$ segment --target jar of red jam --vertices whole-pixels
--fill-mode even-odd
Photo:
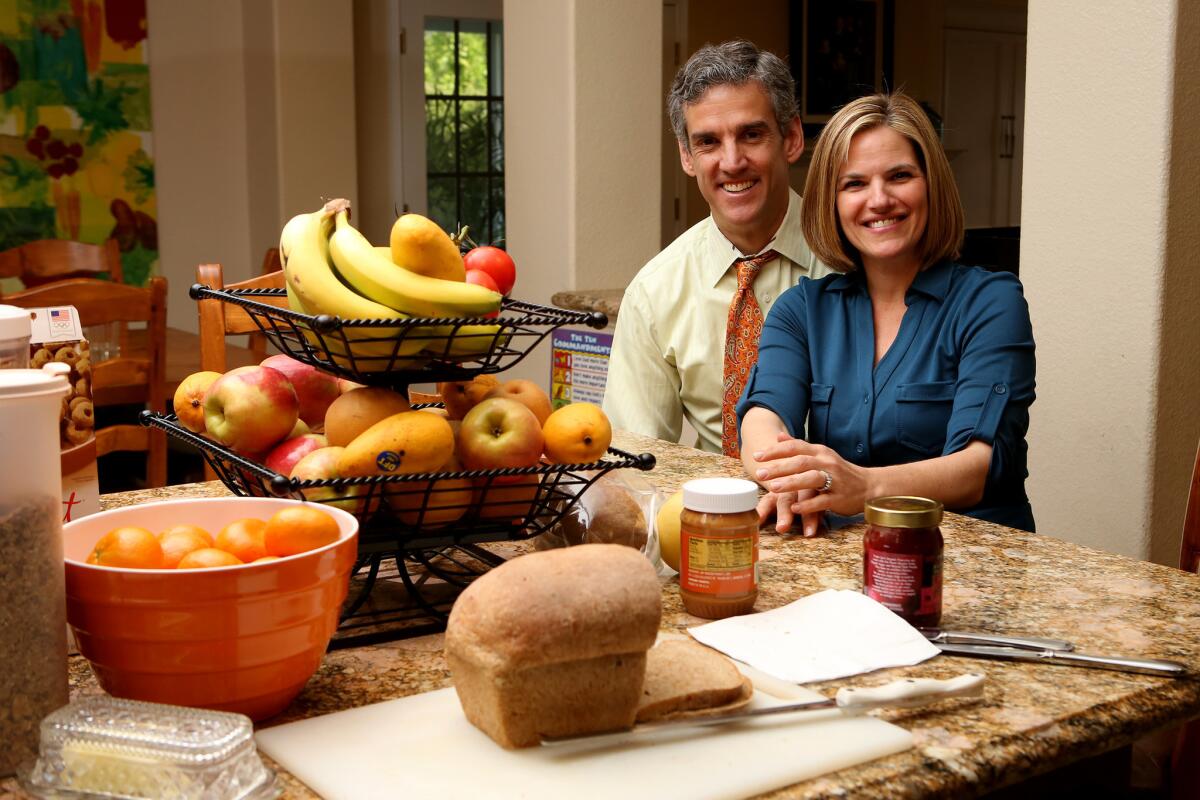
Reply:
[[[692,615],[713,620],[749,613],[753,608],[758,592],[758,542],[757,485],[747,480],[727,478],[709,478],[690,481],[683,486],[683,508],[680,518],[680,593],[685,609]]]
[[[939,527],[944,507],[940,502],[920,497],[893,496],[873,499],[865,504],[865,516],[868,526],[864,539],[864,593],[894,612],[916,627],[937,627],[942,614],[943,538]]]

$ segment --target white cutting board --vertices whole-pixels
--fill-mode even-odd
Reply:
[[[327,800],[418,797],[446,800],[491,798],[633,800],[661,800],[672,797],[706,800],[747,797],[911,748],[911,733],[873,717],[848,717],[835,710],[807,712],[704,729],[685,728],[595,742],[584,741],[512,751],[502,749],[465,719],[454,690],[449,688],[268,728],[255,734],[260,749]],[[790,685],[788,701],[764,694],[762,688],[781,695],[775,684],[757,685],[752,707],[821,698],[814,692]]]

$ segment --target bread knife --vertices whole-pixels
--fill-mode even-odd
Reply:
[[[666,729],[689,727],[709,727],[747,720],[796,712],[835,708],[853,716],[880,707],[906,708],[920,706],[937,699],[957,697],[969,698],[982,696],[985,677],[981,674],[962,674],[952,679],[906,678],[879,686],[854,688],[846,687],[839,689],[833,698],[752,709],[744,709],[719,715],[670,719],[637,724],[630,729],[556,737],[542,737],[542,744],[552,745],[585,739],[593,741],[642,735]]]
[[[1038,650],[1024,648],[941,642],[935,644],[944,654],[977,657],[1040,662],[1171,677],[1185,677],[1188,673],[1187,665],[1174,661],[1136,658],[1121,656],[1103,656],[1048,649]]]

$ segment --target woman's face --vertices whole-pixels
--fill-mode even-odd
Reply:
[[[852,246],[860,252],[864,268],[898,266],[910,269],[917,260],[917,249],[926,228],[928,211],[928,186],[912,144],[906,137],[884,125],[857,133],[851,141],[847,159],[840,169],[837,182],[837,210],[842,230]]]

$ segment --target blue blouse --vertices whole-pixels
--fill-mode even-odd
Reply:
[[[764,322],[758,359],[737,408],[739,425],[749,407],[762,406],[778,415],[792,435],[831,447],[847,460],[866,467],[908,463],[957,452],[976,439],[993,445],[992,458],[981,503],[960,513],[1032,531],[1035,523],[1025,490],[1029,407],[1034,399],[1034,344],[1028,309],[1017,277],[944,261],[919,273],[905,296],[907,308],[894,342],[876,366],[872,305],[861,271],[803,280],[780,297]]]

